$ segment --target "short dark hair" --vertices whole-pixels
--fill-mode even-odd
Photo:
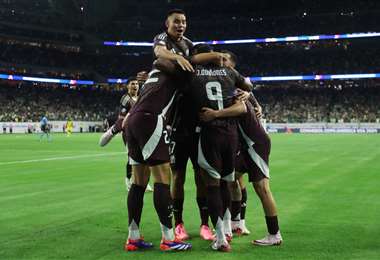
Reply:
[[[231,58],[232,62],[234,62],[236,64],[238,63],[238,59],[236,55],[232,52],[228,50],[223,50],[220,52],[224,53],[229,54]]]
[[[137,81],[137,77],[133,76],[132,76],[128,78],[127,84],[128,84],[132,81]]]
[[[176,13],[186,15],[184,11],[181,9],[172,9],[168,11],[167,16],[167,17],[171,16],[171,15]]]
[[[213,51],[212,47],[208,44],[202,43],[195,45],[192,50],[192,53],[193,55],[201,53],[208,53]]]

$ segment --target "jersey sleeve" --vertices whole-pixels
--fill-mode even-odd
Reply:
[[[125,95],[121,98],[120,105],[119,114],[123,116],[124,116],[128,113],[131,108],[130,99],[131,99],[129,95]]]
[[[160,34],[155,37],[153,41],[153,50],[158,46],[162,46],[166,47],[168,38],[168,34],[167,36],[166,32],[164,32]]]

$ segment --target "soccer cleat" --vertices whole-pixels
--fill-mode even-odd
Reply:
[[[154,191],[152,187],[151,188],[150,184],[148,184],[145,190],[145,192],[153,192]]]
[[[225,234],[226,239],[228,243],[232,243],[232,239],[233,237],[232,233],[230,234]]]
[[[112,139],[115,136],[112,131],[114,127],[115,126],[113,126],[109,128],[101,137],[99,141],[99,145],[102,147],[106,146]]]
[[[281,244],[283,240],[279,230],[276,235],[269,234],[265,237],[262,239],[252,241],[252,242],[254,245],[263,246],[270,246],[279,245]]]
[[[233,233],[237,235],[237,236],[241,236],[242,234],[242,230],[240,226],[240,220],[236,221],[231,221],[232,234]]]
[[[225,252],[230,252],[232,248],[231,247],[229,243],[227,241],[219,242],[217,240],[213,240],[215,241],[211,244],[211,248],[216,251]]]
[[[245,219],[241,219],[243,220],[240,220],[240,227],[242,231],[242,235],[249,235],[251,233],[247,228],[245,224]]]
[[[175,240],[170,241],[162,239],[160,246],[160,249],[163,251],[186,251],[191,249],[192,247],[193,246],[189,243],[184,242],[176,238]]]
[[[211,240],[211,241],[215,239],[215,235],[214,235],[209,227],[210,226],[204,225],[202,225],[200,229],[200,237],[204,240]]]
[[[243,234],[243,232],[241,228],[240,227],[236,227],[238,228],[232,229],[232,232],[237,236],[242,236]]]
[[[145,242],[143,238],[141,238],[136,240],[128,239],[124,247],[125,251],[135,251],[145,249],[149,249],[153,247],[153,244],[149,242]]]
[[[174,232],[175,233],[175,237],[179,240],[185,240],[189,239],[189,236],[185,228],[183,223],[179,223],[181,224],[176,225]]]

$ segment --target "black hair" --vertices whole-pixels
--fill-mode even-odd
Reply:
[[[137,78],[134,76],[132,76],[128,78],[127,84],[128,84],[132,81],[137,81]]]
[[[172,9],[168,11],[167,16],[167,17],[171,16],[171,15],[176,13],[186,15],[184,11],[181,9]]]
[[[192,50],[192,53],[193,55],[201,53],[208,53],[213,51],[212,47],[208,44],[202,43],[195,45]]]
[[[223,50],[220,52],[224,53],[229,54],[231,58],[232,62],[234,62],[236,64],[238,63],[238,59],[236,55],[232,52],[228,50]]]

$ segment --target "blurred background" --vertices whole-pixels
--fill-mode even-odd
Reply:
[[[70,118],[76,121],[97,122],[99,131],[102,121],[116,112],[120,98],[126,91],[125,84],[109,84],[108,79],[126,79],[142,70],[150,70],[152,61],[152,49],[148,46],[124,46],[104,45],[104,41],[121,42],[152,42],[154,36],[164,30],[164,22],[167,11],[173,8],[183,8],[187,15],[188,27],[186,35],[194,41],[250,39],[308,35],[332,35],[357,33],[380,32],[380,2],[372,0],[358,1],[309,1],[305,0],[283,1],[242,1],[236,0],[214,1],[187,1],[157,0],[153,1],[91,0],[0,0],[0,72],[3,76],[0,82],[0,122],[6,122],[6,128],[13,122],[38,122],[44,113],[52,121],[65,121]],[[380,123],[380,101],[379,79],[373,76],[362,79],[348,78],[329,80],[307,80],[254,81],[255,92],[264,109],[264,116],[268,124],[323,123],[314,126],[319,127],[327,123],[352,123],[356,128],[358,123]],[[251,77],[341,74],[371,74],[380,73],[380,37],[343,38],[333,39],[215,45],[215,50],[228,49],[236,53],[239,59],[238,69],[243,75]],[[58,84],[39,80],[23,81],[11,75],[72,80]],[[90,84],[78,84],[74,80],[88,80]]]

